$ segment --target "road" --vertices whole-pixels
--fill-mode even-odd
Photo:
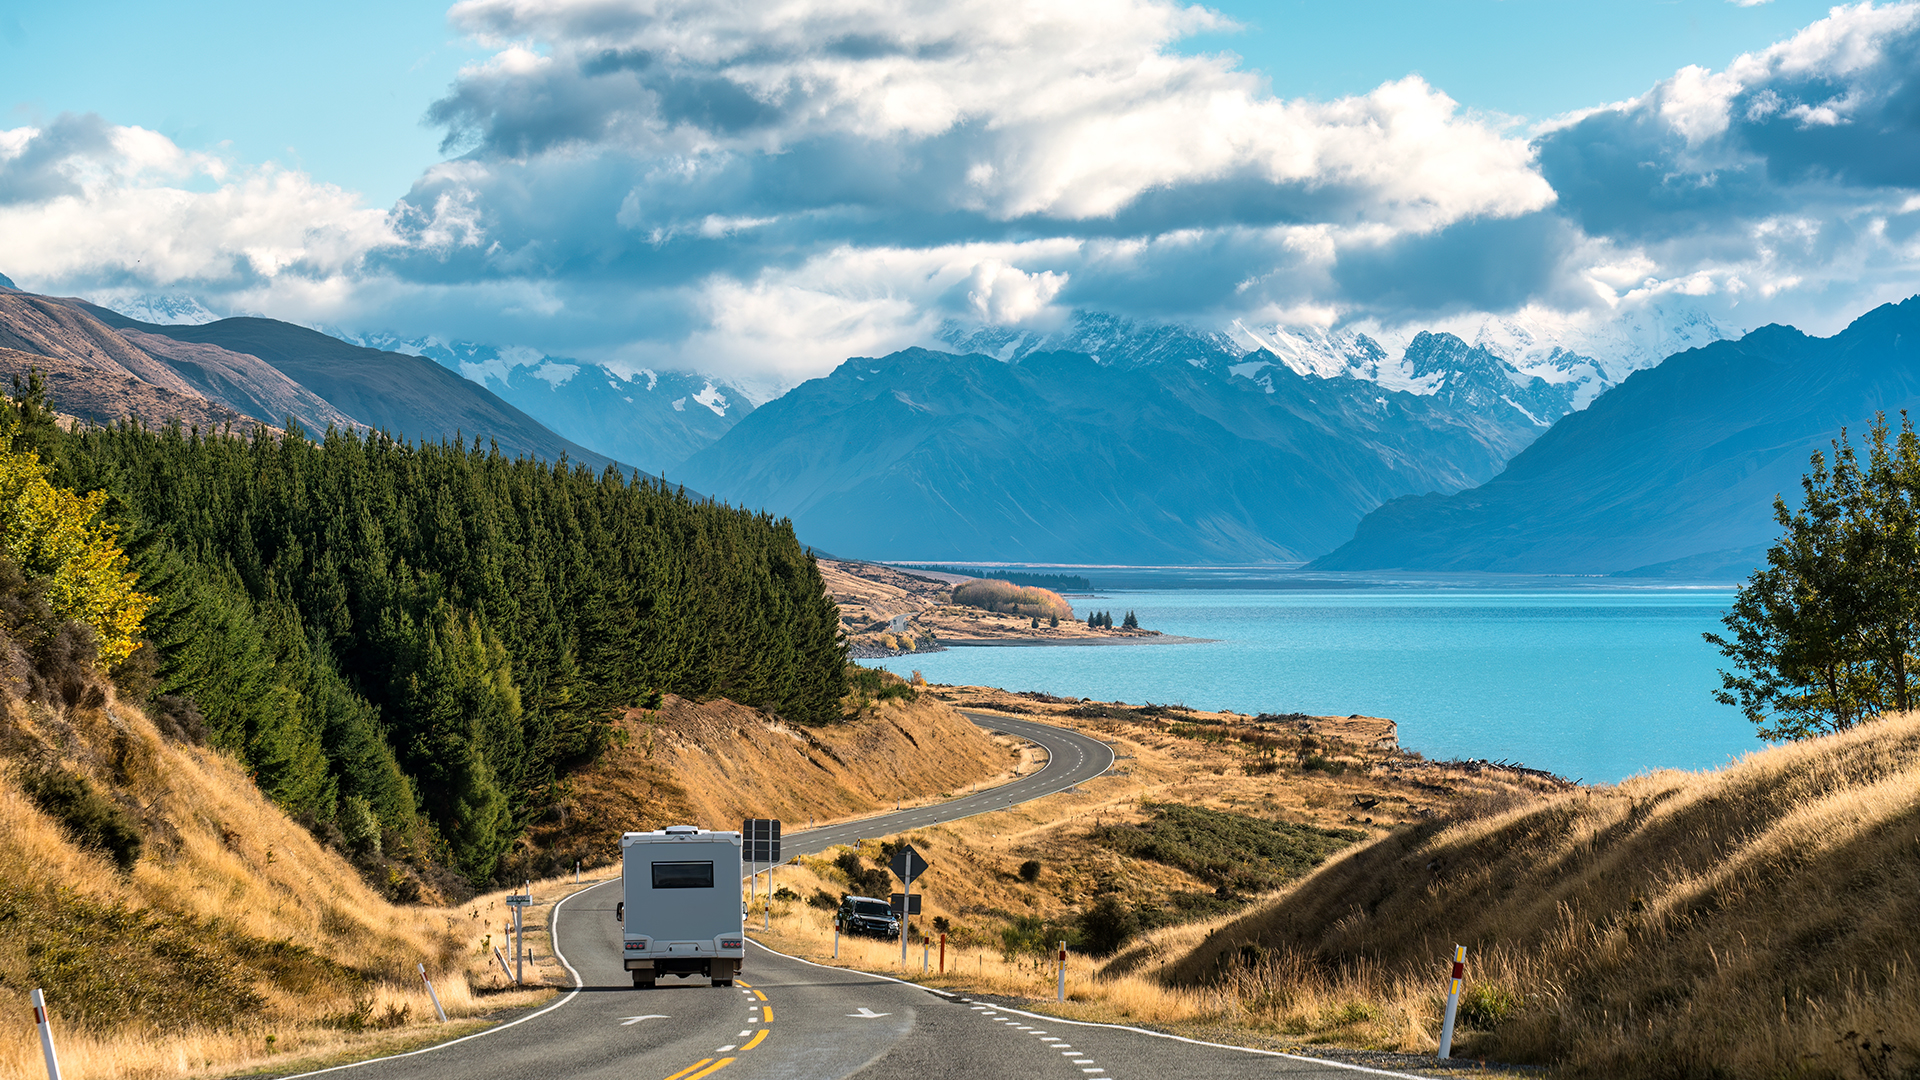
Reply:
[[[1227,1078],[1391,1075],[1334,1063],[1190,1042],[1123,1028],[1082,1024],[1028,1014],[876,976],[791,959],[754,944],[735,988],[714,988],[703,979],[665,979],[653,990],[636,990],[621,963],[616,880],[582,890],[557,903],[552,919],[557,950],[578,986],[551,1006],[503,1026],[411,1054],[299,1075],[351,1072],[354,1080],[525,1080],[560,1076],[577,1080],[702,1080],[725,1071],[720,1080],[972,1080],[1003,1077],[1025,1080],[1106,1080],[1192,1076]],[[860,838],[885,836],[1033,800],[1099,776],[1113,764],[1112,750],[1098,740],[1058,728],[1000,717],[966,714],[978,725],[1033,740],[1051,755],[1045,768],[1010,785],[939,804],[792,834],[784,838],[784,855],[811,854]]]

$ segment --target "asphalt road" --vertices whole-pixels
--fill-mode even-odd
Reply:
[[[307,1074],[352,1072],[355,1080],[438,1078],[445,1080],[532,1080],[553,1077],[599,1080],[701,1080],[725,1071],[721,1080],[978,1080],[1100,1080],[1196,1076],[1228,1078],[1389,1075],[1350,1066],[1174,1039],[1135,1030],[1034,1016],[872,975],[815,965],[753,945],[734,988],[711,987],[705,979],[663,979],[655,989],[636,990],[621,965],[616,881],[588,888],[559,901],[552,917],[556,946],[578,986],[551,1006],[479,1034],[412,1053]],[[1047,767],[1010,785],[945,803],[787,835],[783,854],[810,854],[859,838],[885,836],[1038,798],[1101,775],[1114,761],[1108,746],[1080,734],[1025,721],[968,714],[976,724],[1028,738],[1049,750]]]

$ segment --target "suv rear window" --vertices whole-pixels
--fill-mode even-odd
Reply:
[[[714,888],[713,862],[655,862],[651,864],[652,878],[652,887],[656,889]]]
[[[870,900],[860,900],[854,902],[854,910],[856,915],[875,916],[888,916],[892,914],[889,905],[878,901]]]

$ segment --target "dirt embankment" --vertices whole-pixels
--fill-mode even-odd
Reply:
[[[1010,751],[942,702],[923,693],[916,702],[894,697],[869,704],[843,723],[820,726],[797,725],[725,700],[699,703],[668,695],[657,710],[632,710],[617,722],[614,745],[593,765],[568,778],[569,792],[526,842],[570,868],[576,859],[589,869],[618,859],[618,834],[684,823],[733,830],[746,817],[776,817],[788,830],[893,808],[896,798],[912,804],[1001,776],[1013,761]]]

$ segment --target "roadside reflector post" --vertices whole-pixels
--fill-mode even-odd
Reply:
[[[941,974],[944,974],[945,968],[946,934],[941,932],[939,940],[939,969]]]
[[[773,871],[774,867],[770,865],[767,870],[768,882],[767,892],[768,898],[767,906],[763,909],[763,931],[770,931],[770,920],[771,902],[773,898]]]
[[[930,943],[923,937],[923,975],[927,973],[930,969]]]
[[[833,959],[838,960],[840,937],[840,927],[837,918],[834,925]]]
[[[62,1080],[48,1015],[42,990],[36,987],[31,994],[31,1002],[42,1048],[46,1068],[49,1080]]]
[[[503,953],[499,946],[495,946],[493,952],[507,979],[512,980],[513,973],[505,958]]]
[[[424,964],[420,962],[417,966],[440,1022],[445,1023],[448,1019],[430,979],[426,974]]]
[[[1064,1002],[1065,998],[1065,976],[1067,956],[1067,943],[1063,940],[1058,943],[1058,978],[1057,1001]]]
[[[1464,973],[1465,947],[1456,945],[1451,971],[1451,982],[1446,1004],[1442,1032],[1437,1056],[1439,1060],[1449,1060],[1458,1004]]]

